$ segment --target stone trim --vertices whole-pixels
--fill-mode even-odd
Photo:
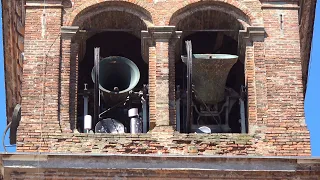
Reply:
[[[175,26],[152,26],[154,27],[149,27],[147,31],[146,30],[142,30],[141,33],[141,51],[144,61],[148,63],[148,50],[149,46],[155,46],[155,42],[158,41],[163,42],[167,42],[170,40],[179,40],[182,34],[182,31],[176,31],[175,28],[176,30]]]
[[[265,37],[265,28],[263,27],[255,26],[252,26],[248,27],[244,30],[240,30],[239,33],[239,38],[242,38],[244,40],[251,41],[249,42],[260,41],[264,41]]]
[[[103,155],[73,154],[1,154],[2,167],[6,170],[19,167],[19,170],[27,168],[44,169],[54,168],[63,169],[111,169],[149,169],[183,170],[204,170],[215,170],[248,171],[274,171],[293,172],[307,170],[320,171],[319,166],[320,158],[296,157],[270,157],[226,156],[188,156],[150,155]]]
[[[289,2],[287,2],[283,0],[271,0],[273,1],[267,0],[260,0],[262,4],[261,5],[261,9],[288,9],[297,10],[301,8],[298,6],[299,0],[292,0]]]
[[[45,8],[43,7],[50,8],[63,8],[62,1],[62,0],[49,1],[49,2],[44,3],[43,1],[35,0],[26,0],[26,4],[25,7],[36,7]]]
[[[163,42],[167,42],[172,39],[180,39],[181,35],[182,35],[182,31],[178,31],[174,30],[177,28],[174,26],[154,26],[152,27],[148,27],[148,29],[146,32],[145,30],[141,31],[141,35],[142,47],[143,47],[146,45],[154,45],[155,41]]]
[[[62,26],[61,29],[61,38],[66,39],[70,39],[74,37],[79,31],[79,26]]]

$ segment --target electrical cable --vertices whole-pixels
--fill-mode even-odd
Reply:
[[[5,138],[6,134],[12,123],[12,120],[6,127],[5,131],[4,132],[2,140],[3,144],[4,151],[7,153],[7,150],[5,144]]]

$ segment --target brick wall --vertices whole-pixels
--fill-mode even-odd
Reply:
[[[58,103],[60,96],[59,90],[61,69],[60,68],[60,36],[59,36],[61,25],[58,21],[61,21],[61,7],[48,7],[44,9],[40,6],[29,6],[27,3],[26,10],[26,20],[25,27],[26,31],[25,46],[25,56],[23,72],[22,97],[22,113],[21,126],[18,127],[21,132],[39,132],[44,130],[50,132],[61,132],[59,119],[60,115]]]
[[[6,103],[7,107],[6,111],[7,117],[7,121],[10,122],[12,117],[13,110],[16,104],[21,104],[21,88],[22,76],[23,56],[22,54],[24,50],[24,36],[25,32],[24,28],[25,18],[25,12],[24,7],[25,1],[23,0],[21,1],[13,0],[11,1],[3,1],[2,4],[3,22],[2,20],[3,25],[4,59],[5,76],[6,98]]]
[[[39,151],[50,152],[125,153],[159,153],[184,154],[188,149],[199,155],[205,154],[240,155],[310,155],[310,144],[309,133],[306,127],[303,112],[303,95],[298,18],[298,7],[296,2],[292,1],[282,4],[269,3],[263,1],[241,0],[194,2],[180,0],[176,1],[120,1],[88,0],[70,2],[73,6],[67,6],[59,1],[45,5],[27,1],[25,53],[23,88],[22,114],[23,118],[19,128],[18,143],[17,150],[21,152],[34,152]],[[98,13],[120,10],[135,16],[142,20],[148,28],[146,32],[148,41],[147,45],[149,65],[150,120],[156,131],[141,135],[111,135],[77,134],[71,132],[74,127],[76,90],[75,86],[77,77],[77,56],[76,51],[78,46],[77,35],[72,39],[61,38],[60,29],[62,25],[82,26],[82,22]],[[174,57],[172,51],[176,50],[174,40],[180,40],[176,30],[174,26],[181,22],[195,11],[207,9],[225,12],[240,20],[242,26],[247,28],[243,32],[243,42],[246,54],[245,60],[246,80],[248,88],[248,111],[249,135],[232,134],[190,135],[171,132],[175,125],[174,93]],[[44,8],[46,21],[41,20],[44,16]],[[167,26],[165,28],[152,26]],[[282,23],[279,21],[282,14]],[[255,29],[259,29],[259,34]]]
[[[299,143],[302,147],[309,146],[308,141],[309,141],[304,116],[304,103],[302,77],[302,70],[301,63],[299,31],[298,8],[288,3],[287,5],[279,5],[277,6],[271,5],[263,7],[264,20],[266,29],[267,36],[265,40],[265,50],[266,83],[268,108],[267,113],[266,124],[270,130],[277,128],[278,133],[271,134],[267,133],[267,138],[274,139],[277,141],[284,137],[295,136],[291,133],[301,132],[301,137],[307,137],[302,139]],[[301,149],[292,142],[285,143],[283,142],[275,143],[278,150],[281,150],[289,152],[294,148]],[[283,23],[281,28],[280,17],[282,16]],[[309,150],[305,150],[306,154],[311,152]]]

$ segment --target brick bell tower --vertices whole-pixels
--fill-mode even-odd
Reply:
[[[26,0],[24,53],[22,91],[22,116],[17,132],[17,152],[76,153],[101,154],[157,154],[201,156],[216,155],[283,156],[310,156],[310,135],[305,123],[304,110],[304,85],[303,76],[309,59],[300,48],[308,43],[301,34],[307,31],[300,26],[303,21],[300,1],[296,0],[228,0],[194,1],[176,0],[128,0],[120,1],[98,0],[48,0],[44,1]],[[193,48],[187,48],[186,41],[191,41]],[[224,64],[231,59],[233,61],[227,68]]]

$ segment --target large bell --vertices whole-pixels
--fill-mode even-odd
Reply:
[[[109,99],[108,100],[113,102],[117,102],[124,99],[127,95],[129,91],[133,89],[138,83],[140,78],[140,72],[138,68],[135,63],[128,59],[124,57],[116,56],[111,56],[101,60],[99,63],[99,89],[103,92],[104,100]],[[93,82],[95,82],[95,68],[93,68],[91,74]]]
[[[226,82],[229,72],[232,67],[236,62],[239,57],[235,55],[223,54],[193,54],[192,65],[192,81],[194,88],[196,98],[199,102],[209,104],[215,104],[223,100],[225,96],[224,95]],[[187,63],[187,56],[181,56],[183,63]]]

